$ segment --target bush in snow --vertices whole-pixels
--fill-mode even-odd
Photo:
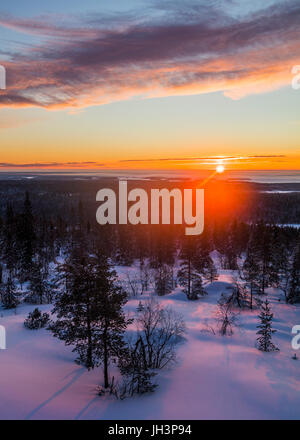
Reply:
[[[168,307],[164,308],[155,300],[151,299],[140,302],[137,311],[137,333],[135,337],[127,342],[125,346],[118,355],[118,365],[122,378],[121,384],[115,383],[114,377],[110,384],[109,390],[102,387],[98,388],[98,394],[102,395],[108,392],[117,398],[122,400],[137,394],[142,394],[154,392],[157,386],[152,382],[157,373],[153,370],[161,369],[175,362],[176,358],[175,348],[180,341],[185,331],[185,326],[181,316]]]
[[[139,303],[137,318],[138,339],[140,343],[139,351],[146,368],[151,369],[161,369],[172,363],[176,360],[176,354],[175,349],[177,344],[181,341],[182,337],[185,332],[185,326],[182,316],[178,314],[168,307],[164,308],[156,301],[152,299]]]
[[[232,303],[228,299],[227,295],[222,294],[220,299],[218,302],[218,308],[216,314],[216,319],[219,327],[219,331],[221,335],[225,336],[226,335],[233,335],[233,328],[236,324],[237,314],[233,312],[232,307]]]
[[[29,329],[34,330],[36,330],[45,327],[49,321],[49,315],[48,313],[44,313],[42,314],[40,310],[37,308],[32,311],[34,312],[30,312],[28,316],[24,322],[24,326]]]
[[[246,286],[241,283],[236,279],[235,278],[234,284],[232,288],[232,293],[228,297],[227,302],[231,304],[234,307],[243,308],[249,305],[251,309],[252,307],[252,300],[251,298],[249,302],[248,300],[248,292]]]
[[[127,270],[126,277],[126,286],[128,291],[130,292],[131,296],[135,297],[141,295],[142,293],[142,285],[140,279],[136,273],[133,274],[133,275],[128,271]]]
[[[131,397],[135,394],[142,394],[154,392],[157,386],[157,385],[152,382],[156,374],[147,367],[145,353],[145,347],[142,338],[140,337],[133,346],[128,345],[127,349],[123,357],[119,359],[119,367],[123,380],[120,386],[116,390],[116,396],[122,400],[128,397]]]

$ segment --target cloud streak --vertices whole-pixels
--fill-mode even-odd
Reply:
[[[148,98],[213,92],[221,91],[230,98],[237,99],[249,94],[269,91],[289,84],[291,80],[290,69],[299,60],[300,42],[300,5],[298,0],[276,1],[272,6],[249,13],[238,19],[229,13],[228,0],[208,3],[200,0],[196,7],[193,2],[185,2],[184,10],[176,2],[169,4],[169,11],[157,11],[158,6],[152,5],[150,19],[140,16],[108,17],[97,15],[92,18],[86,15],[80,23],[70,23],[70,16],[67,26],[52,19],[41,18],[22,20],[9,16],[0,19],[0,26],[44,37],[43,43],[19,52],[11,53],[9,61],[3,63],[7,70],[7,90],[0,93],[0,107],[41,107],[50,109],[79,108],[133,98]]]
[[[140,162],[162,162],[166,161],[169,162],[183,162],[187,161],[189,162],[205,160],[210,161],[214,163],[220,161],[224,162],[233,161],[245,161],[253,159],[266,159],[283,158],[287,157],[284,155],[253,155],[249,156],[213,156],[191,157],[169,158],[163,158],[153,159],[155,158],[147,159],[128,159],[120,160],[119,163]]]
[[[24,163],[15,163],[3,162],[1,163],[0,164],[0,168],[8,168],[8,169],[12,168],[19,169],[46,168],[58,168],[63,167],[63,168],[67,167],[74,168],[72,167],[78,168],[82,168],[80,167],[86,168],[94,166],[95,167],[102,167],[106,165],[102,163],[92,162],[46,162]]]

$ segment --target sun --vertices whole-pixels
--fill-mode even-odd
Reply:
[[[224,172],[225,169],[223,165],[218,165],[216,168],[216,172],[220,174]]]

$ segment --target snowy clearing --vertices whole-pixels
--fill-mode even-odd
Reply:
[[[274,327],[277,331],[273,338],[280,351],[272,353],[262,353],[255,348],[256,330],[258,310],[243,310],[239,317],[239,325],[232,336],[215,335],[205,329],[209,326],[215,326],[214,314],[219,296],[232,283],[232,271],[221,270],[217,281],[205,287],[209,295],[197,301],[187,301],[180,288],[158,300],[183,314],[187,327],[186,341],[178,349],[179,361],[176,367],[159,373],[157,380],[159,387],[154,394],[118,401],[112,396],[98,397],[95,389],[102,379],[100,368],[90,372],[74,363],[75,354],[46,330],[31,331],[24,328],[24,318],[36,307],[32,305],[21,305],[15,311],[1,311],[0,323],[7,330],[7,350],[0,350],[0,419],[215,419],[300,419],[300,361],[290,359],[294,353],[291,347],[291,328],[300,323],[300,312],[299,307],[278,302],[280,295],[276,289],[268,289],[269,297],[274,315]],[[129,299],[126,309],[131,312],[136,308],[141,297]],[[51,311],[51,306],[38,306],[43,311]]]

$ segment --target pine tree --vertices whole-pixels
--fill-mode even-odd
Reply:
[[[80,199],[78,203],[78,226],[80,230],[83,230],[83,228],[85,221],[85,215],[82,200]]]
[[[230,225],[230,227],[225,226],[222,222],[215,223],[214,232],[214,242],[216,249],[221,255],[221,263],[223,269],[236,270],[237,268],[237,264],[238,250],[236,245],[237,239],[235,235],[235,230],[234,225]]]
[[[265,295],[265,289],[270,286],[274,285],[278,281],[278,277],[276,269],[276,255],[274,252],[274,240],[273,229],[264,225],[262,222],[258,224],[256,232],[256,247],[259,260],[260,270],[260,276],[259,278],[260,292]]]
[[[291,284],[292,279],[295,256],[294,248],[291,248],[286,241],[284,236],[279,235],[275,244],[274,252],[276,255],[276,270],[278,275],[278,279],[276,287],[280,289],[284,293],[285,301],[289,303],[289,292]],[[300,288],[299,290],[299,300],[300,298]]]
[[[298,246],[293,259],[291,272],[290,273],[290,277],[288,285],[287,294],[287,302],[290,303],[295,303],[300,302],[300,246]]]
[[[135,238],[137,250],[137,257],[139,260],[141,269],[145,264],[145,260],[150,256],[150,232],[149,228],[146,228],[145,225],[139,224],[135,226]]]
[[[221,221],[217,221],[214,225],[213,234],[213,240],[215,249],[216,249],[220,256],[221,265],[223,269],[225,268],[225,264],[224,257],[226,249],[227,243],[227,231]]]
[[[235,220],[232,225],[232,232],[235,239],[235,248],[238,256],[241,257],[242,253],[246,251],[249,239],[249,235],[250,231],[249,225],[243,222],[239,222]]]
[[[8,278],[6,282],[3,287],[2,295],[2,303],[4,308],[7,309],[12,309],[16,308],[19,303],[15,286],[12,276],[11,272],[9,272]]]
[[[135,238],[133,232],[132,227],[125,225],[119,225],[117,229],[118,235],[118,244],[116,254],[116,260],[117,264],[127,266],[131,266],[134,260],[134,256],[133,252],[134,250],[133,246]]]
[[[277,331],[272,328],[273,315],[271,312],[268,300],[267,300],[262,303],[262,308],[261,312],[259,316],[261,323],[256,327],[260,330],[257,331],[258,336],[257,341],[258,345],[258,349],[265,352],[277,351],[279,349],[272,343],[272,335]]]
[[[176,251],[175,240],[173,232],[173,227],[175,226],[169,225],[168,227],[164,226],[160,226],[152,225],[150,229],[150,264],[152,268],[156,268],[161,267],[165,264],[172,266],[174,265],[174,256]]]
[[[244,285],[236,279],[235,280],[233,286],[231,295],[228,296],[228,303],[229,303],[234,307],[236,307],[243,308],[248,305],[247,290],[246,286]],[[250,308],[252,308],[252,304],[250,304]],[[252,302],[252,298],[251,296],[251,300]]]
[[[259,222],[253,229],[251,235],[248,246],[247,257],[244,267],[246,277],[258,293],[265,294],[265,289],[271,286],[276,286],[278,282],[278,278],[275,247],[274,233],[274,229],[265,225],[263,222]]]
[[[48,293],[49,285],[46,279],[43,275],[41,265],[34,262],[32,268],[30,275],[30,293],[26,300],[29,302],[36,304],[43,304],[44,300],[48,297]]]
[[[213,262],[209,266],[205,271],[204,276],[208,279],[210,283],[212,283],[218,279],[218,272]]]
[[[259,278],[260,274],[260,269],[257,255],[256,255],[254,250],[250,243],[248,247],[245,261],[243,265],[242,272],[242,277],[246,282],[249,287],[250,291],[250,299],[249,304],[251,310],[253,307],[253,298],[254,294],[258,291]]]
[[[6,266],[9,271],[11,271],[16,268],[17,253],[16,252],[15,228],[15,219],[13,210],[11,205],[8,203],[6,210],[6,214],[4,226],[3,249],[3,255]]]
[[[228,231],[227,235],[226,246],[225,244],[224,255],[225,259],[224,264],[224,269],[232,270],[236,270],[238,268],[237,261],[238,254],[238,250],[236,246],[237,237],[233,234],[235,233],[234,225],[231,225],[231,226]]]
[[[159,297],[167,294],[171,292],[173,288],[173,268],[165,264],[162,264],[164,265],[158,267],[155,271],[154,279],[155,281],[155,291]]]
[[[34,230],[34,221],[32,212],[32,208],[28,192],[26,192],[23,211],[19,218],[17,225],[18,228],[17,233],[19,251],[20,259],[20,277],[22,281],[26,281],[29,279],[31,270],[33,265],[34,247],[36,236]]]
[[[199,296],[206,295],[202,282],[202,277],[200,272],[203,268],[202,265],[196,257],[196,248],[195,244],[192,240],[186,239],[180,254],[181,261],[180,265],[180,269],[177,274],[179,282],[183,287],[186,295],[189,300],[197,300]]]
[[[108,368],[111,358],[117,357],[124,347],[123,334],[127,326],[131,321],[125,318],[122,308],[127,301],[127,294],[116,285],[116,275],[110,268],[107,258],[102,255],[95,256],[85,255],[77,249],[61,269],[66,285],[65,292],[57,295],[53,312],[57,315],[57,321],[49,325],[55,337],[65,341],[66,345],[75,345],[73,350],[78,355],[76,362],[83,365],[88,369],[92,369],[101,364],[103,365],[104,375],[104,385],[106,389],[109,385]]]
[[[212,245],[211,238],[208,232],[206,232],[200,236],[196,242],[196,246],[195,255],[193,259],[193,264],[197,272],[204,276],[204,278],[208,279],[211,283],[217,279],[218,275],[217,270],[211,257],[210,253],[213,249]]]

